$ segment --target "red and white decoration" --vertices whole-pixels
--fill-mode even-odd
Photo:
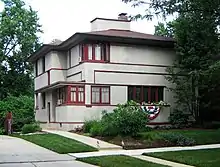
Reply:
[[[151,120],[155,120],[153,119],[157,118],[158,114],[159,116],[160,111],[160,107],[158,106],[154,106],[156,105],[152,106],[141,106],[141,109],[148,114],[148,118]]]

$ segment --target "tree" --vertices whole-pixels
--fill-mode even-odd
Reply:
[[[0,14],[0,76],[0,100],[6,97],[10,94],[15,96],[24,95],[31,95],[33,91],[33,80],[32,73],[33,69],[31,65],[26,61],[28,56],[32,54],[40,45],[39,38],[39,34],[42,32],[36,10],[35,12],[31,7],[27,7],[22,0],[1,0],[4,4],[4,10]]]
[[[177,61],[172,66],[166,70],[171,74],[167,79],[176,86],[172,90],[176,93],[177,104],[187,111],[190,111],[194,117],[198,122],[204,118],[204,112],[210,111],[210,105],[219,104],[220,100],[212,96],[215,91],[215,93],[220,91],[219,87],[215,82],[220,80],[220,77],[216,76],[214,70],[220,69],[220,64],[213,59],[218,54],[220,49],[219,42],[219,33],[218,29],[220,24],[220,1],[202,0],[185,1],[173,0],[151,0],[147,1],[139,0],[121,0],[126,3],[132,3],[133,6],[146,5],[146,13],[133,16],[134,19],[143,18],[152,19],[156,16],[161,16],[165,18],[170,15],[177,15],[174,26],[174,34],[176,41],[176,45],[175,49],[178,57]],[[167,35],[166,27],[163,25],[159,25],[160,30],[159,33]]]
[[[155,35],[163,36],[165,37],[169,37],[173,38],[174,36],[174,21],[170,21],[172,22],[167,22],[169,23],[165,24],[161,22],[157,23],[159,24],[155,26]]]

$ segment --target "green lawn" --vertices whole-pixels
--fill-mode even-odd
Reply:
[[[187,137],[193,138],[196,142],[197,145],[208,144],[215,144],[220,143],[220,130],[153,130],[153,131],[141,133],[143,137],[144,138],[145,138],[144,136],[148,137],[149,135],[152,136],[156,136],[157,134],[164,133],[176,133],[181,134]]]
[[[191,165],[198,167],[219,167],[220,165],[220,149],[209,149],[205,150],[201,150],[185,151],[167,152],[159,153],[155,153],[145,154],[143,155],[151,156],[172,161],[181,163]]]
[[[18,137],[33,143],[48,149],[61,154],[70,153],[87,152],[94,151],[98,151],[94,148],[79,142],[72,139],[67,138],[54,134],[35,134],[33,135],[16,135],[16,137]]]
[[[137,159],[132,157],[126,156],[103,156],[99,157],[95,157],[83,158],[77,159],[78,160],[87,163],[103,167],[168,167],[163,165],[157,164],[156,164],[149,162]]]

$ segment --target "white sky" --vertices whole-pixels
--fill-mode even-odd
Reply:
[[[41,38],[44,43],[48,43],[55,39],[59,39],[64,40],[72,35],[77,32],[86,32],[90,31],[90,21],[96,17],[113,18],[117,18],[118,14],[124,12],[130,14],[128,15],[140,12],[144,10],[143,8],[133,8],[128,4],[121,2],[121,0],[25,0],[26,4],[31,5],[34,10],[38,11],[38,15],[40,19],[40,23],[41,23],[43,27],[44,34],[42,34]],[[144,20],[145,21],[135,21],[131,23],[131,30],[147,33],[154,34],[154,27],[157,23],[157,20],[152,21],[148,21]]]

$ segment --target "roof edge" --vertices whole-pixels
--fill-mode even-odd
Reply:
[[[97,17],[95,18],[89,22],[92,23],[96,20],[98,19],[108,21],[113,21],[126,22],[131,22],[131,20],[125,20],[113,19],[103,18]]]

